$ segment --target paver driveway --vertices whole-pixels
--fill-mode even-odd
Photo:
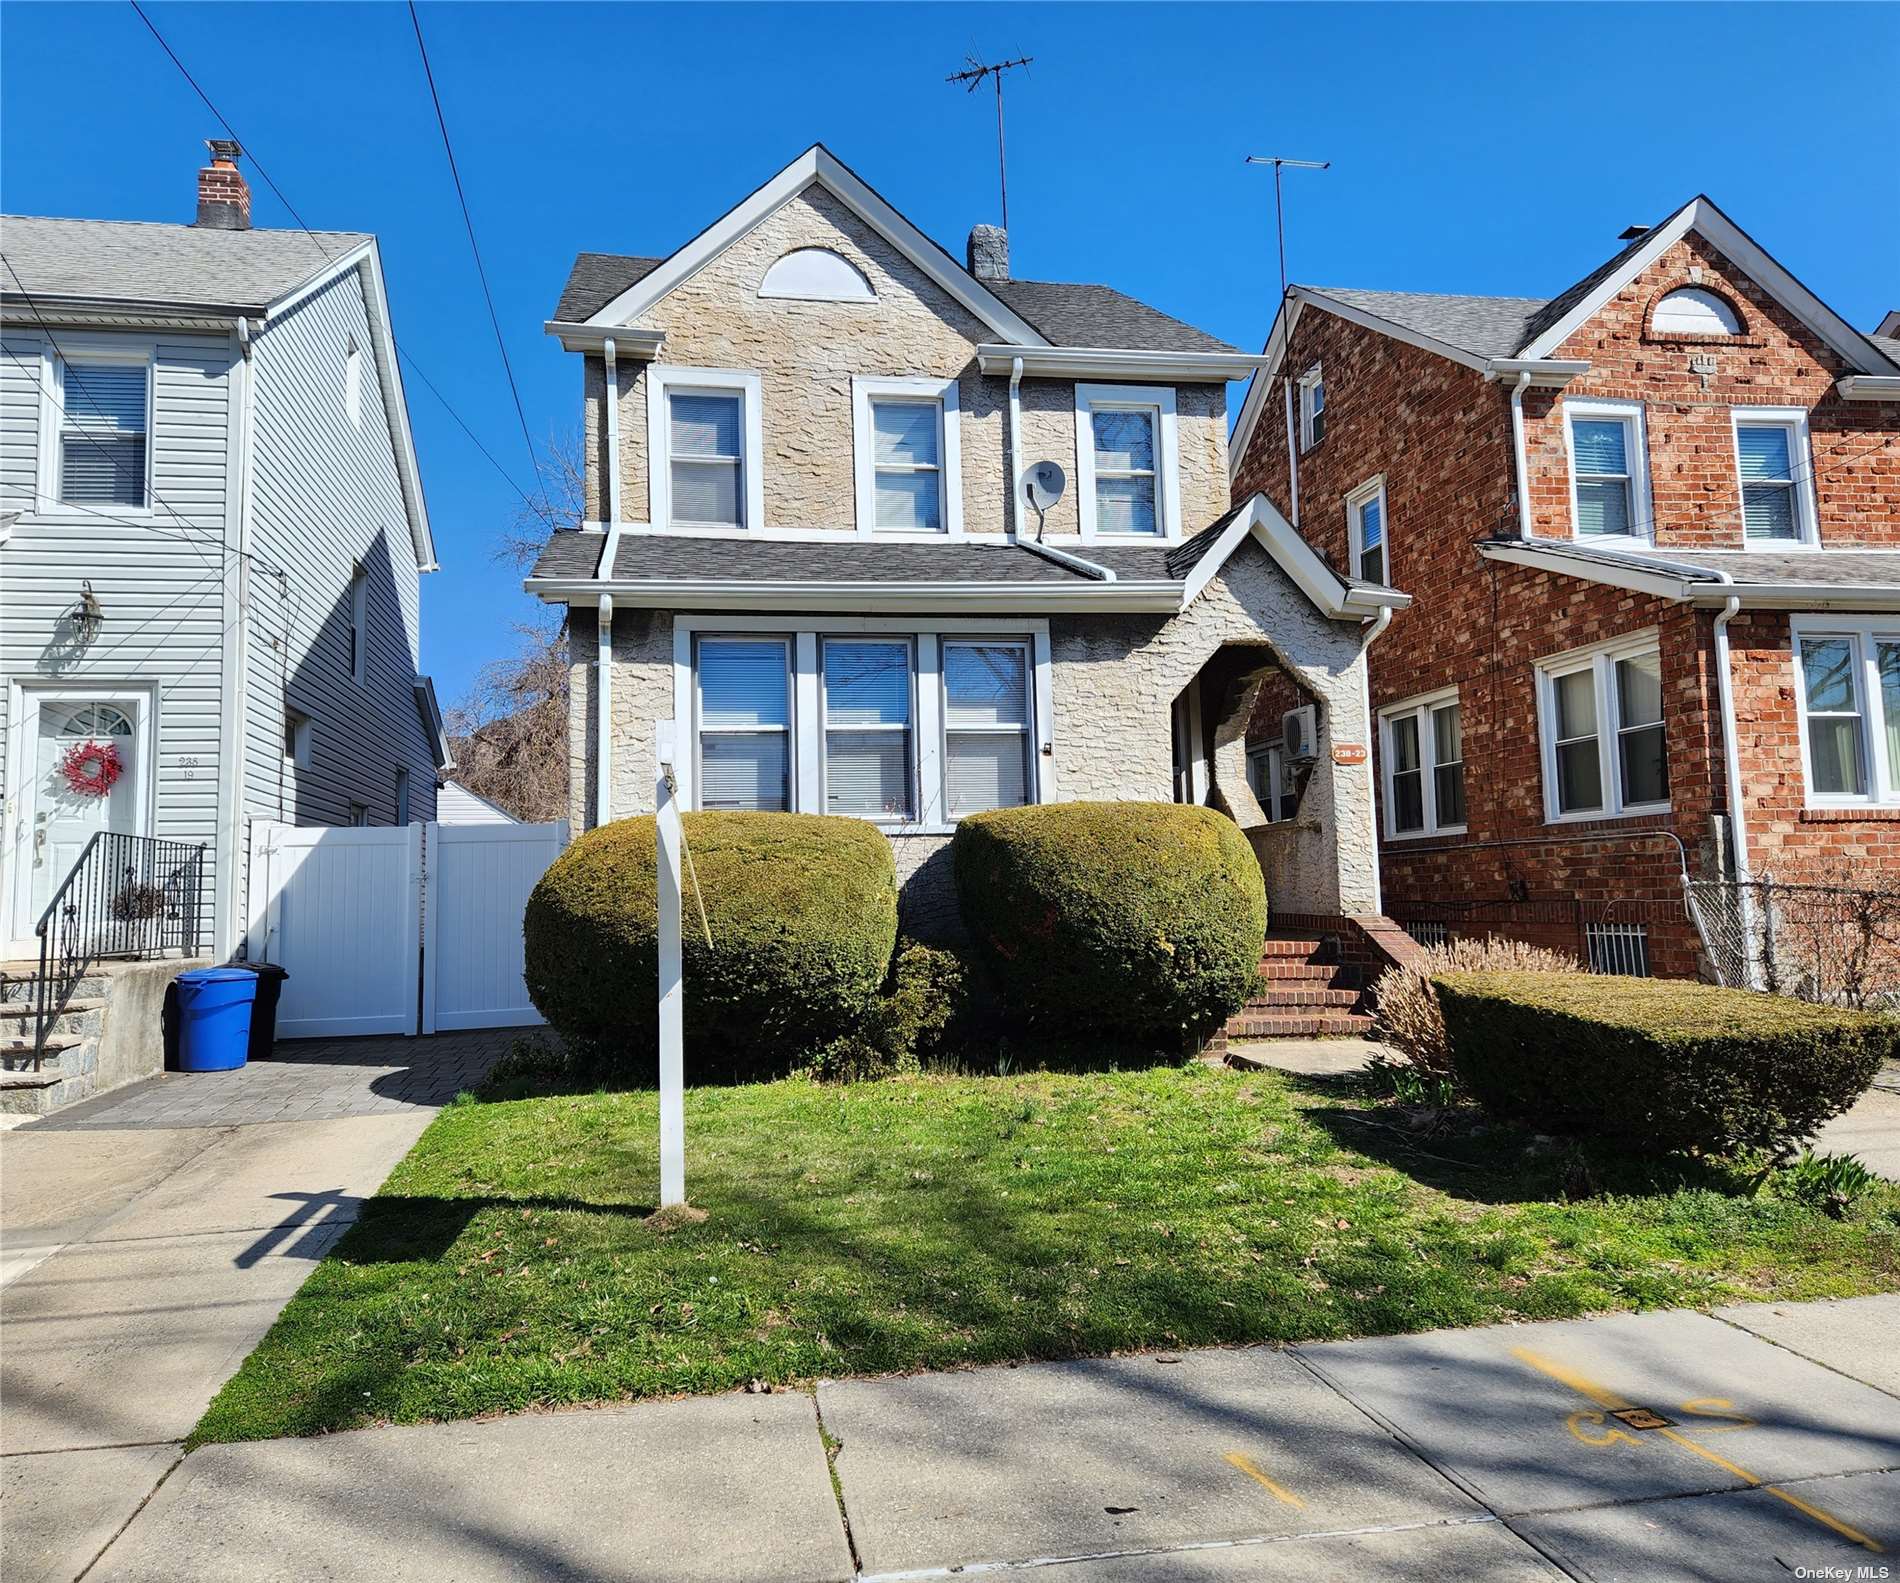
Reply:
[[[0,1515],[7,1582],[46,1579],[67,1583],[94,1559],[181,1458],[181,1443],[216,1392],[444,1102],[476,1082],[514,1036],[500,1030],[407,1041],[396,1038],[280,1044],[277,1058],[232,1073],[165,1074],[0,1135]]]

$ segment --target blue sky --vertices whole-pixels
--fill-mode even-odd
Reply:
[[[1248,152],[1333,160],[1330,172],[1289,174],[1289,252],[1295,281],[1401,289],[1552,295],[1615,250],[1615,234],[1704,190],[1821,296],[1862,329],[1900,303],[1900,99],[1892,92],[1900,7],[1864,5],[609,6],[428,4],[422,20],[535,443],[579,420],[577,361],[541,333],[575,250],[667,253],[814,140],[825,142],[929,233],[957,253],[971,223],[997,219],[993,101],[944,84],[968,53],[1036,57],[1008,86],[1013,269],[1023,277],[1107,281],[1240,345],[1263,341],[1276,292],[1269,175],[1241,163]],[[519,483],[530,481],[525,449],[492,338],[405,10],[395,5],[153,5],[154,21],[311,226],[379,233],[400,339]],[[0,205],[10,212],[187,221],[211,117],[128,6],[8,4],[0,64]],[[491,553],[519,498],[414,379],[408,391],[443,571],[425,580],[424,660],[446,701],[457,698],[527,610],[516,575]],[[292,224],[252,170],[256,224]]]

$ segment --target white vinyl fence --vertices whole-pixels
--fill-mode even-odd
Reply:
[[[528,1000],[522,976],[522,916],[530,890],[567,841],[566,824],[310,828],[256,822],[251,829],[250,952],[252,959],[273,962],[287,969],[276,1029],[282,1038],[399,1033],[531,1025],[542,1021]]]

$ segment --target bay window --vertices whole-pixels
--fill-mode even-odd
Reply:
[[[697,644],[699,807],[703,809],[785,811],[790,808],[790,730],[789,641],[781,637],[705,638]]]
[[[912,769],[912,647],[908,641],[826,638],[823,643],[824,777],[826,812],[874,820],[908,820],[915,817]]]
[[[1020,642],[945,641],[941,649],[945,735],[945,801],[949,818],[1000,807],[1021,805],[1031,800],[1029,670],[1028,646]]]
[[[1570,463],[1574,534],[1581,539],[1620,538],[1648,538],[1650,510],[1644,421],[1640,403],[1564,401],[1566,436]]]
[[[1804,770],[1809,804],[1900,804],[1900,620],[1864,621],[1834,617],[1795,618],[1793,625]]]
[[[1466,827],[1466,811],[1461,706],[1456,688],[1389,708],[1381,713],[1385,828],[1388,839],[1462,832]]]
[[[1538,673],[1540,732],[1543,744],[1546,815],[1551,820],[1612,817],[1667,809],[1669,787],[1659,642],[1652,632],[1540,662]]]

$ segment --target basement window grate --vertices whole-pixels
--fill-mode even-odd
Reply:
[[[1589,972],[1601,974],[1644,977],[1653,976],[1651,972],[1647,924],[1602,922],[1585,924]]]

